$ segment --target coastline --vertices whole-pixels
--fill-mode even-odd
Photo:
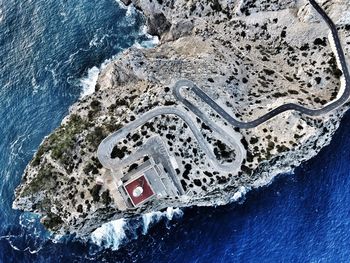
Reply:
[[[171,206],[182,207],[180,206],[196,205],[201,206],[226,204],[229,202],[236,201],[250,189],[267,185],[271,183],[276,175],[282,172],[289,172],[302,162],[311,158],[316,155],[318,151],[330,142],[332,135],[338,127],[340,118],[344,113],[348,105],[326,116],[321,122],[321,127],[317,126],[318,119],[309,130],[307,122],[313,122],[308,117],[300,116],[296,113],[286,113],[280,118],[291,120],[295,122],[300,118],[304,120],[304,127],[310,131],[309,137],[301,138],[302,143],[293,149],[277,154],[271,158],[264,161],[255,162],[255,167],[245,183],[233,186],[229,184],[223,187],[219,186],[203,196],[185,196],[177,200],[169,200],[165,202],[157,203],[151,202],[149,206],[132,212],[115,213],[115,207],[111,206],[113,212],[107,212],[105,218],[99,222],[95,219],[91,220],[90,226],[72,226],[69,220],[59,224],[64,224],[63,229],[50,229],[56,231],[62,231],[75,232],[79,235],[83,235],[90,232],[94,228],[105,220],[109,221],[114,218],[127,217],[137,214],[160,209]],[[107,64],[100,74],[98,78],[97,92],[101,93],[91,95],[74,105],[71,110],[71,115],[83,112],[79,110],[80,104],[92,101],[94,96],[99,96],[102,92],[115,89],[113,87],[117,85],[123,86],[134,85],[139,81],[145,81],[152,82],[152,78],[144,73],[148,72],[142,68],[135,67],[134,63],[138,64],[138,57],[144,55],[146,52],[149,57],[153,50],[161,49],[163,45],[168,45],[177,41],[165,41],[163,40],[173,38],[168,35],[161,40],[161,45],[147,51],[143,50],[128,50],[122,53],[130,57],[125,59],[119,56],[114,60]],[[15,207],[27,210],[31,210],[30,205],[40,199],[40,195],[37,195],[34,200],[25,198],[21,200],[17,199]],[[30,167],[25,171],[34,175],[38,172],[37,168]],[[248,133],[242,135],[247,140],[253,138]],[[70,117],[66,117],[63,125],[69,123]],[[160,87],[156,87],[154,95],[160,91]],[[120,62],[126,67],[122,69],[118,63]],[[181,39],[191,38],[191,36],[182,36]],[[43,211],[34,211],[41,213],[45,211],[46,207]],[[207,84],[203,85],[208,91]],[[127,88],[123,92],[129,92]],[[253,128],[253,134],[257,130]],[[99,207],[94,213],[98,213]],[[159,80],[164,83],[170,82]],[[133,55],[136,58],[134,62]],[[18,190],[18,194],[22,190]],[[114,70],[117,69],[118,73]]]

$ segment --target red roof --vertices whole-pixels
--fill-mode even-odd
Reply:
[[[144,175],[143,175],[125,185],[125,188],[134,205],[136,206],[149,198],[154,195],[154,193],[152,189]],[[140,190],[142,189],[142,193],[138,196],[136,194],[136,197],[134,192],[137,187],[139,191]]]

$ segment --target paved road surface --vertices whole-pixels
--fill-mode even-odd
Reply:
[[[345,56],[341,44],[336,27],[332,21],[319,5],[313,0],[309,0],[310,3],[322,17],[330,28],[335,45],[341,68],[345,82],[345,88],[343,94],[338,99],[319,109],[312,109],[293,103],[288,103],[280,106],[274,109],[262,116],[252,121],[244,122],[236,119],[229,114],[202,90],[191,81],[187,80],[179,80],[174,87],[174,94],[176,98],[187,106],[191,110],[194,112],[198,112],[198,108],[181,96],[180,89],[185,86],[189,87],[197,96],[205,102],[215,111],[229,123],[234,126],[241,128],[253,128],[286,111],[294,110],[310,116],[319,116],[327,113],[337,108],[347,102],[350,96],[350,77],[346,62]]]
[[[117,160],[110,157],[113,147],[130,133],[148,121],[157,116],[167,114],[176,115],[186,122],[194,135],[201,148],[206,154],[209,160],[215,168],[222,171],[235,172],[240,166],[243,160],[244,150],[238,142],[212,121],[201,111],[197,107],[187,100],[181,95],[181,88],[187,86],[201,99],[206,103],[229,123],[235,127],[244,128],[252,128],[257,126],[285,111],[294,110],[310,116],[317,116],[328,113],[342,105],[348,101],[350,94],[350,77],[345,58],[336,27],[332,21],[320,6],[313,0],[309,0],[310,3],[321,16],[330,28],[343,75],[345,82],[345,88],[343,93],[339,98],[320,109],[311,109],[292,103],[282,105],[272,110],[266,114],[250,122],[243,122],[236,119],[229,114],[202,90],[189,80],[179,80],[175,85],[173,91],[176,98],[186,106],[203,121],[209,125],[211,129],[221,137],[225,143],[227,143],[236,151],[236,157],[232,164],[221,164],[216,158],[205,139],[188,114],[174,107],[161,107],[150,111],[141,116],[136,120],[110,135],[102,141],[98,148],[97,154],[100,161],[104,167],[115,170],[126,162],[130,161],[132,158],[128,157],[123,160]],[[142,151],[154,152],[154,150],[145,148]],[[169,158],[169,156],[164,157]]]
[[[125,164],[117,158],[113,160],[110,156],[114,146],[120,141],[121,141],[130,133],[134,131],[148,121],[157,116],[171,114],[179,117],[188,125],[195,137],[201,148],[207,156],[209,160],[215,168],[221,171],[234,172],[238,170],[244,158],[243,153],[244,151],[233,138],[220,128],[216,126],[215,131],[218,131],[220,136],[224,138],[224,142],[226,143],[234,149],[236,154],[235,160],[229,164],[222,164],[217,160],[208,143],[187,112],[186,112],[174,107],[160,107],[147,112],[134,121],[128,124],[119,130],[106,137],[100,144],[97,151],[98,159],[105,168],[116,170]]]

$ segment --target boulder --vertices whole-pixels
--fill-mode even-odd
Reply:
[[[131,4],[133,2],[130,0],[121,0],[122,3],[127,6]]]
[[[164,33],[168,32],[171,26],[170,22],[167,19],[163,13],[156,13],[154,14],[153,14],[147,18],[148,33],[152,35],[157,36],[160,38]]]

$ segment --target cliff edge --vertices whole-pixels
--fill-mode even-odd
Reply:
[[[316,155],[322,147],[328,144],[349,104],[345,102],[335,104],[347,90],[346,73],[342,67],[336,41],[325,18],[307,0],[259,1],[195,0],[124,0],[124,4],[132,4],[144,14],[150,34],[159,36],[160,44],[148,49],[132,47],[123,52],[100,73],[95,92],[72,105],[70,113],[58,128],[43,141],[33,159],[25,170],[22,180],[15,193],[14,208],[41,214],[43,225],[55,233],[75,233],[82,237],[108,221],[172,207],[221,205],[237,200],[248,190],[268,184],[277,174],[288,172],[304,161]],[[335,24],[346,61],[349,64],[350,22],[350,6],[343,1],[329,1],[317,0],[318,4]],[[303,110],[284,110],[275,115],[272,111],[280,105],[301,105]],[[253,123],[249,127],[244,123]]]

